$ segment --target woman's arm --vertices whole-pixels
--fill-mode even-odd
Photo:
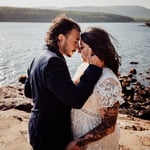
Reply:
[[[101,117],[102,115],[102,120],[101,124],[100,124],[92,130],[83,136],[77,141],[76,145],[78,145],[80,147],[95,141],[99,140],[108,135],[112,133],[113,132],[114,132],[117,119],[118,112],[119,106],[119,102],[117,102],[112,106],[114,107],[104,107],[99,110]]]
[[[84,72],[87,68],[89,64],[88,63],[84,63],[84,61],[77,69],[72,79],[75,84],[77,85],[80,81],[80,77],[82,76]]]
[[[78,139],[73,141],[67,146],[67,150],[80,150],[80,146],[81,147],[85,145],[96,141],[101,139],[106,136],[114,132],[117,119],[118,112],[119,106],[119,102],[117,102],[111,107],[106,107],[100,108],[99,112],[102,117],[102,122],[96,127],[92,130],[90,131],[89,132]]]
[[[120,99],[120,88],[115,80],[111,78],[107,79],[102,82],[103,83],[98,83],[98,84],[95,90],[96,95],[97,106],[99,106],[99,114],[101,118],[101,121],[99,125],[84,135],[78,139],[70,143],[68,150],[80,150],[80,146],[81,147],[85,145],[96,141],[101,139],[106,136],[114,132],[117,119],[118,112]]]

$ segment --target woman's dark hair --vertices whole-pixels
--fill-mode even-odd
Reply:
[[[59,15],[61,16],[58,16],[53,20],[48,32],[47,33],[46,39],[45,40],[47,45],[50,45],[57,49],[58,49],[58,38],[59,34],[67,35],[72,29],[76,29],[77,31],[81,32],[81,30],[78,24],[73,20],[72,19],[65,16]]]
[[[114,46],[113,45],[111,41],[110,36],[113,38],[113,37],[104,30],[96,27],[93,27],[89,28],[84,32],[81,35],[81,40],[90,46],[95,55],[99,57],[100,59],[104,61],[105,65],[111,69],[112,69],[115,74],[118,75],[119,66],[121,65],[120,58],[121,58],[116,51]]]

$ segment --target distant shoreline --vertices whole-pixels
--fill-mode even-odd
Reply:
[[[7,21],[26,22],[51,22],[53,19],[54,18],[59,15],[64,14],[69,17],[72,18],[78,22],[133,22],[134,20],[133,18],[126,16],[121,15],[111,14],[96,12],[84,12],[80,11],[62,10],[56,10],[31,8],[26,8],[8,7],[0,7],[1,16],[0,17],[0,21],[2,22]]]

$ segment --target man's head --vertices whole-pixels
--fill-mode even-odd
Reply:
[[[79,41],[80,35],[81,30],[79,26],[76,22],[69,18],[62,16],[58,16],[53,20],[48,32],[47,33],[46,42],[47,44],[52,46],[60,51],[62,55],[66,55],[70,57],[71,57],[73,53],[77,48],[78,50],[79,45]]]

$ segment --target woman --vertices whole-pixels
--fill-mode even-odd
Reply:
[[[119,81],[117,77],[118,75],[118,71],[120,63],[120,57],[117,53],[111,41],[109,34],[105,30],[98,28],[88,28],[85,32],[81,34],[81,39],[80,52],[84,62],[78,70],[73,79],[76,83],[80,81],[79,80],[81,75],[87,67],[90,60],[88,55],[90,50],[92,57],[94,54],[98,58],[100,63],[102,63],[103,68],[103,72],[101,77],[98,81],[94,88],[93,92],[84,105],[81,109],[72,109],[71,117],[72,119],[72,126],[73,136],[75,140],[70,143],[67,148],[69,150],[117,150],[119,143],[119,135],[120,137],[119,129],[117,125],[117,118],[119,105],[123,103],[123,99],[121,97],[121,86]]]

